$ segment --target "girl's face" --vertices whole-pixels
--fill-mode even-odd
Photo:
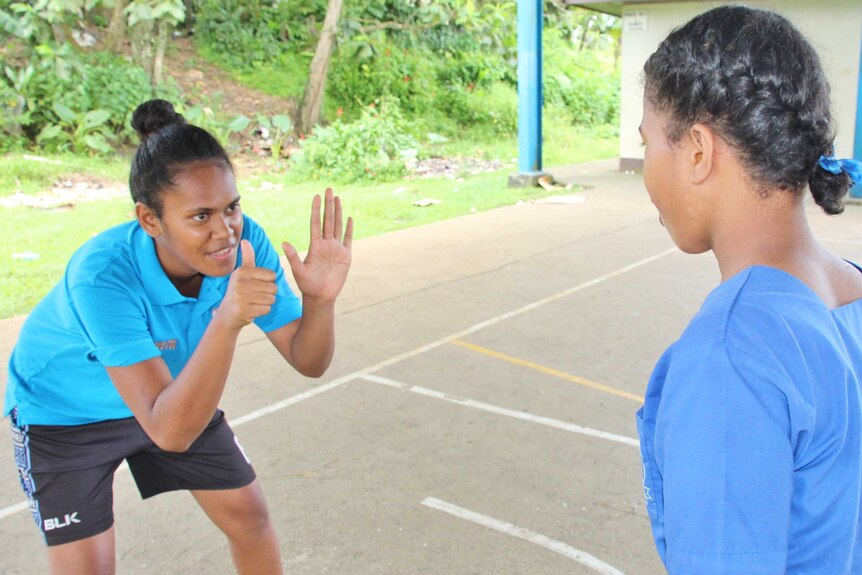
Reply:
[[[221,162],[192,165],[182,170],[175,178],[176,186],[164,192],[162,199],[162,215],[153,222],[158,234],[153,234],[159,259],[165,272],[177,287],[187,286],[189,281],[199,276],[222,276],[230,274],[235,267],[238,247],[242,232],[243,220],[233,173],[229,167]]]
[[[707,195],[691,185],[692,158],[697,151],[693,149],[689,136],[685,134],[678,144],[669,142],[666,133],[667,123],[663,116],[659,113],[645,100],[642,122],[639,129],[645,147],[643,171],[644,183],[652,202],[659,212],[659,218],[674,242],[683,251],[689,253],[701,253],[710,249],[707,210]]]

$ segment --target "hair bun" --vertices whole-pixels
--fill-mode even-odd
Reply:
[[[136,131],[143,142],[166,127],[175,124],[184,124],[185,120],[182,115],[178,114],[171,103],[162,99],[153,99],[141,104],[134,110],[131,121],[132,128]]]

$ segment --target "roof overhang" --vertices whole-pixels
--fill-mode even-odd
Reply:
[[[618,17],[622,17],[623,5],[629,6],[629,5],[649,3],[653,4],[660,3],[668,3],[684,1],[686,0],[630,0],[620,1],[586,0],[564,0],[565,6],[574,6],[600,12]]]

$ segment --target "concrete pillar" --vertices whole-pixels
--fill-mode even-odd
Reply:
[[[517,5],[518,31],[518,132],[519,144],[518,165],[519,173],[509,177],[509,187],[535,186],[539,177],[544,174],[542,170],[542,52],[543,0],[518,0]]]
[[[858,81],[856,117],[855,128],[853,158],[856,160],[862,162],[862,41],[860,41],[860,57]],[[862,198],[862,182],[857,182],[850,192],[850,196],[854,198]]]

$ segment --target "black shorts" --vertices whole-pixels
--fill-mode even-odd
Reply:
[[[185,453],[164,452],[151,441],[135,418],[112,420],[78,426],[27,425],[18,428],[14,410],[11,417],[15,458],[22,486],[28,498],[30,511],[49,546],[71,542],[101,533],[113,526],[113,475],[123,460],[127,462],[143,499],[172,490],[218,490],[244,487],[255,479],[255,473],[233,432],[219,409],[201,435]]]

